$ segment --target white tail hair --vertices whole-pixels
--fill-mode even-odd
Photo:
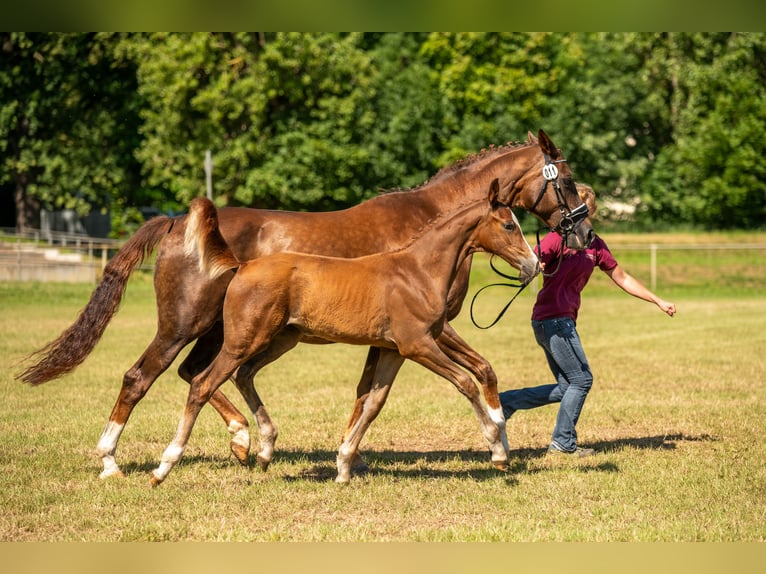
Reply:
[[[187,219],[184,240],[184,252],[189,257],[197,257],[200,271],[215,279],[231,269],[237,268],[240,264],[220,233],[216,208],[208,198],[200,197],[192,201]]]

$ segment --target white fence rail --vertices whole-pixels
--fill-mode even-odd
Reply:
[[[121,246],[123,241],[119,240],[95,238],[82,235],[34,230],[18,233],[13,229],[0,228],[0,281],[35,281],[96,282],[109,259]],[[705,251],[712,253],[727,251],[739,252],[746,251],[762,251],[764,256],[762,262],[758,259],[757,264],[766,267],[766,243],[722,243],[692,244],[667,244],[663,243],[641,244],[615,244],[610,246],[615,253],[634,252],[643,252],[647,254],[650,275],[649,282],[653,291],[657,288],[659,273],[663,266],[663,252],[682,252]],[[141,268],[147,270],[153,270],[153,264],[145,262]]]
[[[18,233],[13,229],[0,228],[0,280],[9,281],[49,281],[72,282],[95,282],[108,261],[110,251],[115,251],[122,245],[122,241],[103,238],[95,238],[83,235],[33,230]]]
[[[649,256],[650,276],[650,281],[651,289],[655,290],[657,287],[658,270],[661,263],[658,263],[658,253],[664,251],[706,251],[710,252],[731,251],[741,251],[758,250],[763,251],[766,255],[766,244],[760,243],[728,243],[706,244],[664,244],[652,243],[650,244],[627,244],[612,246],[612,251],[631,251],[648,252]]]

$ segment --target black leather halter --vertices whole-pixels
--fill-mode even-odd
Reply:
[[[566,159],[552,161],[549,155],[543,152],[544,157],[546,162],[543,168],[543,174],[544,180],[539,194],[530,211],[534,210],[543,198],[549,183],[553,186],[561,215],[561,219],[557,226],[551,229],[564,237],[572,233],[577,225],[587,217],[589,212],[587,204],[583,203],[571,211],[567,205],[565,195],[559,184],[559,171],[555,164],[566,163]]]
[[[473,297],[470,307],[470,318],[475,327],[482,329],[487,329],[497,324],[513,302],[520,294],[531,280],[525,283],[519,282],[519,277],[507,275],[498,270],[493,263],[494,255],[490,259],[490,266],[497,274],[511,281],[507,283],[496,283],[484,286]],[[565,163],[566,159],[552,161],[549,155],[543,151],[545,162],[543,173],[544,180],[539,194],[529,211],[533,211],[544,197],[549,183],[553,186],[561,216],[560,220],[557,226],[551,229],[562,236],[562,252],[555,270],[551,273],[542,273],[547,276],[554,275],[559,269],[563,255],[563,251],[568,235],[574,232],[577,225],[589,215],[588,205],[584,202],[573,210],[569,210],[564,192],[559,184],[559,171],[555,164]],[[474,316],[474,305],[479,294],[486,289],[495,286],[509,287],[519,289],[491,323],[482,326],[477,323]],[[538,228],[537,234],[538,256],[540,251],[540,231]]]

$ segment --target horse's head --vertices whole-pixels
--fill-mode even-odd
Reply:
[[[534,185],[539,191],[529,210],[539,217],[545,224],[564,238],[567,246],[573,249],[582,249],[589,246],[595,235],[589,216],[589,207],[580,196],[569,167],[561,152],[541,128],[536,139],[530,131],[528,135],[529,142],[538,145],[542,153],[537,160],[537,166],[532,169],[536,172]]]
[[[522,284],[526,284],[534,278],[540,271],[540,264],[538,259],[523,233],[518,221],[509,205],[501,202],[498,198],[500,191],[498,179],[494,179],[491,184],[488,196],[489,207],[488,211],[479,224],[474,235],[474,246],[479,250],[487,251],[500,257],[519,271],[519,280]]]

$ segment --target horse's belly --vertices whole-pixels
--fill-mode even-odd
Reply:
[[[363,324],[353,320],[342,320],[329,322],[321,318],[303,316],[291,319],[287,324],[298,328],[307,338],[347,344],[394,348],[395,346],[388,333],[381,327],[375,325]]]

